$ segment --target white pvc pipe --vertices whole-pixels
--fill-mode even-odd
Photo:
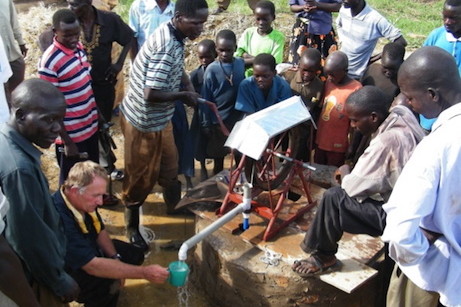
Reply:
[[[243,186],[244,193],[243,202],[238,205],[233,209],[214,222],[192,237],[183,243],[180,248],[178,254],[178,259],[181,261],[185,261],[187,258],[187,251],[201,241],[210,234],[212,233],[235,217],[238,214],[251,209],[251,189],[252,187],[250,183],[245,183]]]

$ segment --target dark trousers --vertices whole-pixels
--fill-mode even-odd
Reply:
[[[109,82],[101,83],[96,83],[95,81],[92,85],[94,95],[96,103],[100,112],[100,114],[106,122],[111,122],[115,98],[115,89],[114,84]]]
[[[344,231],[355,234],[367,234],[373,236],[378,236],[382,234],[385,224],[386,213],[382,208],[383,202],[367,199],[360,204],[356,199],[349,197],[345,191],[339,187],[334,187],[327,190],[324,194],[317,212],[313,221],[300,247],[306,252],[319,253],[325,255],[335,255],[339,247],[337,243],[341,238]]]
[[[81,290],[80,294],[77,300],[79,303],[83,303],[87,307],[116,307],[119,295],[120,285],[119,280],[96,277],[88,274],[84,271],[80,269],[70,274],[77,282]],[[113,240],[116,251],[121,255],[121,261],[129,264],[140,265],[144,260],[144,254],[141,249],[131,244],[118,240]]]
[[[77,157],[66,157],[63,151],[64,149],[64,144],[56,144],[56,153],[57,161],[60,167],[60,176],[59,180],[60,186],[67,178],[68,174],[70,170],[76,163],[81,161],[90,160],[96,163],[99,163],[99,157],[98,136],[98,132],[97,132],[86,140],[83,141],[76,144],[80,153],[84,152],[88,153],[88,159],[81,159]]]

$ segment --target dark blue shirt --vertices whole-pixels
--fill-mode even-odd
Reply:
[[[71,210],[67,207],[60,191],[58,191],[52,195],[55,206],[63,222],[65,235],[68,242],[66,256],[65,258],[66,268],[69,272],[80,269],[81,267],[85,265],[95,257],[102,257],[104,256],[97,243],[98,234],[93,224],[92,218],[86,213],[84,219],[88,234],[83,233]],[[104,225],[98,212],[96,211],[98,219],[101,224],[101,230],[104,229]]]

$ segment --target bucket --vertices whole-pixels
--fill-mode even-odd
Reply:
[[[189,269],[188,265],[183,261],[174,261],[176,262],[171,262],[168,267],[169,273],[170,273],[168,281],[172,286],[179,287],[184,286],[187,280],[188,274],[190,270]]]

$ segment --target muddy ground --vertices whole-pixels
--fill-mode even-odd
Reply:
[[[186,216],[169,217],[165,213],[165,207],[157,186],[144,205],[142,224],[153,230],[156,237],[151,246],[152,251],[146,259],[146,264],[156,263],[166,266],[172,261],[177,261],[177,252],[174,247],[175,243],[183,241],[193,235],[193,218]],[[26,0],[16,0],[15,2],[21,11],[19,15],[23,34],[29,50],[26,60],[26,78],[36,77],[38,60],[41,54],[38,47],[37,40],[39,34],[50,25],[52,16],[57,7],[54,3],[58,1],[60,6],[64,5],[63,1],[53,0],[40,1]],[[125,289],[121,295],[119,306],[178,306],[178,301],[176,289],[169,285],[153,285],[141,280],[126,281]],[[202,36],[194,42],[187,42],[185,65],[187,71],[191,71],[198,66],[198,61],[195,55],[196,46],[199,41],[206,38],[214,39],[218,31],[225,29],[232,29],[238,36],[247,28],[253,26],[253,17],[237,13],[226,13],[216,16],[211,15],[206,24],[206,28]],[[111,234],[120,239],[124,239],[123,205],[119,205],[108,209],[102,208],[100,211]],[[55,159],[54,147],[44,151],[42,159],[43,169],[47,176],[52,191],[57,190],[59,169]],[[117,168],[123,169],[123,137],[119,131],[119,117],[113,117],[115,125],[112,129],[113,136],[118,148],[115,152],[118,159],[116,163]],[[278,14],[273,26],[284,33],[287,38],[286,45],[288,48],[288,39],[294,19],[291,14]],[[200,290],[191,286],[192,297],[190,301],[190,306],[214,306],[207,302]],[[131,61],[127,60],[125,64],[124,75],[118,79],[127,83]],[[113,189],[115,194],[119,193],[121,188],[121,182],[114,182]],[[192,182],[198,183],[197,176]],[[199,169],[196,164],[196,175]]]
[[[183,241],[193,235],[193,218],[186,216],[170,217],[165,214],[165,207],[157,186],[144,205],[142,224],[153,230],[156,237],[151,246],[152,251],[146,259],[147,264],[156,263],[166,266],[172,261],[177,261],[177,252],[174,248],[174,243]],[[50,26],[53,13],[57,10],[56,0],[37,1],[25,0],[16,0],[22,32],[29,49],[26,61],[26,78],[37,77],[37,62],[41,54],[37,42],[38,36],[43,30]],[[125,288],[121,295],[119,306],[175,306],[179,304],[175,288],[167,284],[161,285],[153,285],[141,280],[132,280],[126,282]],[[253,24],[253,17],[240,14],[223,13],[217,16],[210,16],[203,34],[197,41],[187,43],[185,66],[189,72],[199,65],[195,55],[196,45],[202,39],[215,37],[217,32],[223,29],[231,29],[238,35]],[[115,238],[124,239],[125,234],[123,218],[123,206],[119,204],[113,208],[100,210],[109,231]],[[44,151],[42,159],[42,167],[47,176],[52,191],[57,190],[59,169],[55,159],[54,147]],[[112,130],[113,136],[118,148],[115,152],[118,159],[116,163],[117,168],[123,169],[123,137],[120,132],[118,121],[119,117],[113,117],[115,125]],[[277,16],[274,27],[283,31],[288,37],[293,21],[291,14],[282,14]],[[207,302],[200,290],[195,288],[191,285],[191,293],[190,306],[214,306]],[[125,64],[124,75],[120,80],[127,81],[131,62],[127,60]],[[119,193],[121,188],[121,182],[114,182],[113,187],[115,194]],[[59,8],[64,5],[63,1],[59,1]],[[194,178],[193,182],[197,185],[198,179]],[[195,169],[198,175],[198,164]],[[72,306],[80,306],[75,302]]]

